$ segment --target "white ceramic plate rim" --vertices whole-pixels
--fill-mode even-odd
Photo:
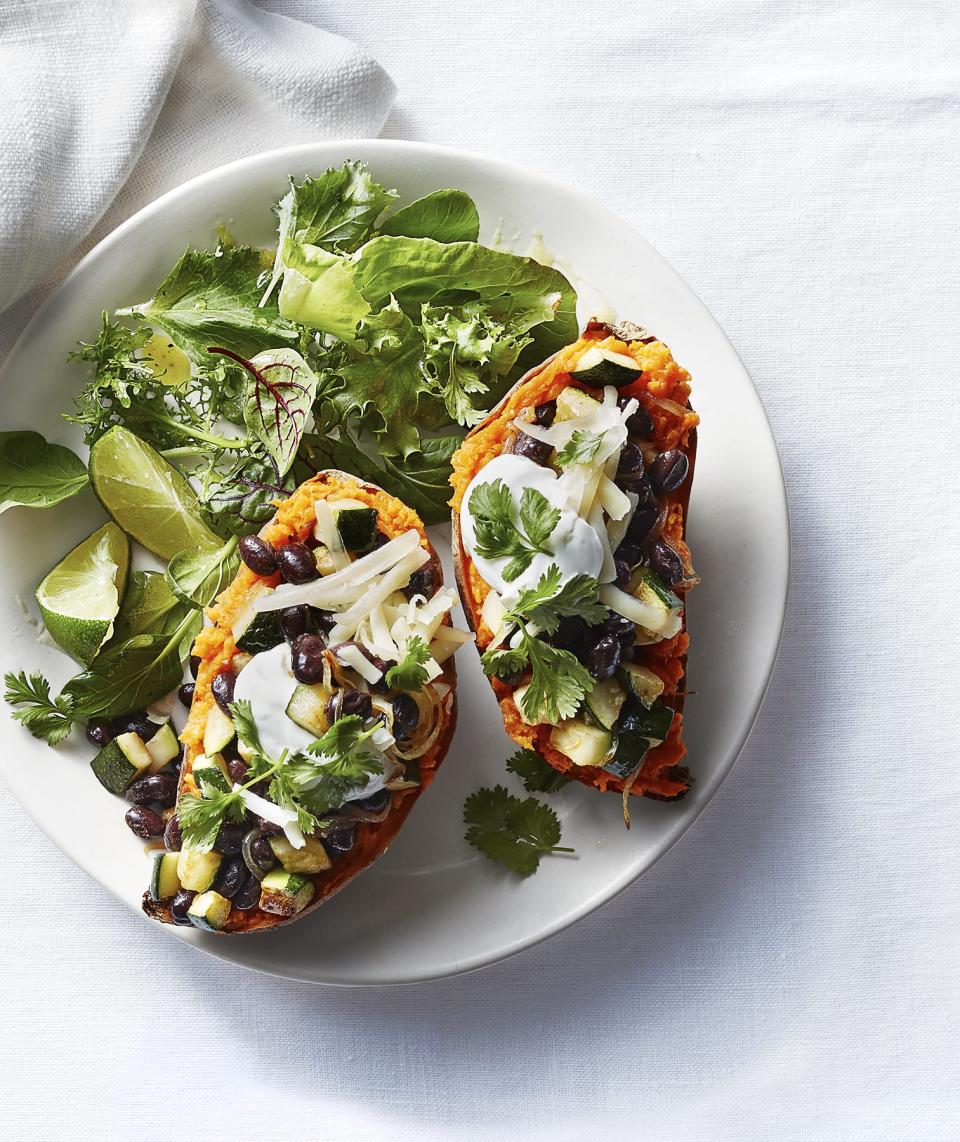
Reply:
[[[243,174],[261,166],[283,165],[295,170],[322,152],[362,153],[365,161],[385,160],[399,151],[413,152],[426,158],[455,158],[527,183],[532,193],[553,191],[581,204],[585,210],[603,214],[610,227],[621,231],[624,241],[643,249],[646,257],[659,263],[661,273],[672,280],[672,285],[697,310],[699,320],[712,326],[748,382],[741,399],[753,401],[766,426],[777,462],[783,525],[778,555],[785,569],[776,625],[766,647],[762,685],[752,694],[741,730],[707,780],[698,783],[698,808],[679,818],[675,826],[663,831],[654,850],[641,868],[629,868],[592,895],[544,925],[537,933],[504,944],[496,953],[458,959],[442,970],[405,974],[403,978],[323,980],[286,972],[269,962],[268,954],[256,960],[234,958],[226,945],[229,937],[200,942],[185,940],[204,953],[268,975],[328,986],[378,986],[422,982],[469,972],[506,959],[554,935],[596,910],[631,885],[671,849],[703,812],[738,757],[754,725],[775,666],[785,620],[789,583],[790,552],[788,508],[782,470],[765,410],[742,360],[707,307],[679,275],[633,227],[589,196],[558,180],[513,163],[457,148],[422,143],[375,139],[340,139],[276,149],[239,159],[204,173],[163,194],[126,220],[89,251],[38,309],[21,334],[0,372],[1,386],[22,345],[42,323],[62,292],[121,242],[130,231],[164,212],[171,204],[229,176]],[[21,792],[22,783],[8,773],[5,782],[37,825],[59,848],[59,843],[28,806],[30,798]],[[70,851],[69,857],[108,890],[114,891],[84,859],[84,854]],[[138,903],[120,896],[122,902],[146,921]],[[183,929],[163,929],[171,934],[183,936]],[[317,159],[318,163],[330,163],[330,157]]]

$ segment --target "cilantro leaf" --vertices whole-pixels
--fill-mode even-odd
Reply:
[[[532,621],[542,630],[551,635],[556,631],[563,617],[580,616],[590,625],[598,624],[608,617],[609,609],[598,601],[599,582],[594,578],[583,574],[573,576],[560,586],[561,572],[558,564],[551,564],[534,587],[523,589],[517,600],[508,610],[505,617],[507,621],[517,621],[522,618]]]
[[[568,651],[556,648],[525,633],[524,643],[528,650],[531,674],[530,683],[522,698],[523,713],[530,722],[544,721],[555,724],[574,716],[585,695],[593,686],[594,680],[584,666]]]
[[[566,444],[557,452],[556,461],[562,468],[577,464],[588,464],[596,455],[603,441],[603,434],[590,432],[585,430],[576,430]]]
[[[187,794],[179,799],[176,812],[185,846],[200,851],[210,851],[215,843],[221,826],[227,821],[242,823],[245,810],[239,791],[216,792],[209,798]]]
[[[429,647],[421,637],[415,636],[406,643],[402,660],[386,672],[387,688],[410,691],[420,690],[427,681],[429,677],[424,665],[431,657]]]
[[[503,481],[499,480],[478,485],[470,495],[469,509],[473,518],[477,552],[487,558],[508,558],[502,573],[508,583],[518,577],[529,565],[536,553],[550,553],[545,542],[560,520],[560,510],[551,507],[545,496],[534,488],[524,488],[519,511],[519,527],[513,518],[513,496]]]
[[[561,828],[556,813],[548,806],[531,797],[522,800],[511,795],[503,786],[497,785],[493,789],[481,788],[467,798],[464,804],[463,819],[467,827],[466,840],[490,859],[504,864],[519,875],[528,876],[536,871],[544,854],[556,852],[574,852],[571,848],[559,847]]]
[[[236,700],[230,704],[230,712],[233,719],[238,742],[245,747],[251,753],[262,757],[266,756],[253,715],[251,703],[246,700]]]
[[[570,782],[572,779],[554,769],[535,750],[520,748],[506,762],[506,769],[520,778],[527,792],[555,792]]]
[[[29,677],[22,671],[17,674],[10,672],[5,674],[5,701],[15,708],[12,715],[35,737],[52,746],[57,745],[67,737],[76,718],[72,714],[73,703],[69,697],[62,696],[51,700],[49,682],[41,673],[33,673]]]
[[[481,663],[486,674],[505,680],[512,676],[523,672],[529,661],[529,656],[524,646],[515,648],[509,647],[486,651],[482,656]]]
[[[281,317],[275,304],[260,305],[258,278],[262,268],[260,251],[245,247],[230,247],[210,251],[186,250],[149,301],[117,310],[117,315],[137,317],[163,330],[190,359],[201,366],[208,361],[207,349],[211,346],[224,347],[248,359],[262,350],[295,343],[299,335],[295,325]]]

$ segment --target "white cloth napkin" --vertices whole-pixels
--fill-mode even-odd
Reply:
[[[5,0],[0,10],[0,311],[62,263],[103,217],[101,233],[162,192],[196,174],[244,154],[315,138],[378,135],[392,103],[394,85],[379,65],[350,42],[307,23],[262,11],[240,0]]]

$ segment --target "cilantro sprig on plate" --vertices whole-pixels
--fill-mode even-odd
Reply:
[[[510,794],[505,787],[498,785],[491,789],[481,788],[465,800],[463,812],[467,841],[491,859],[501,863],[520,875],[528,876],[536,871],[543,856],[550,853],[573,853],[573,848],[559,846],[561,829],[558,817],[550,807],[532,797],[521,799]]]

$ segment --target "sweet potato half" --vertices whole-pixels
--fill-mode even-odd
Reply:
[[[682,487],[668,497],[668,514],[661,534],[681,555],[690,580],[694,584],[690,553],[685,541],[687,508],[695,458],[697,417],[689,405],[690,377],[673,359],[668,347],[639,327],[628,323],[615,329],[600,322],[591,322],[581,338],[526,374],[482,421],[473,428],[452,460],[453,555],[458,586],[467,620],[476,635],[477,649],[481,654],[492,640],[492,633],[483,622],[480,609],[490,588],[477,571],[462,543],[458,519],[463,498],[470,481],[488,462],[508,448],[513,435],[512,421],[525,409],[555,398],[560,391],[574,383],[569,373],[589,345],[631,356],[643,368],[638,380],[620,388],[620,395],[637,397],[650,414],[656,428],[652,442],[658,451],[681,448],[689,459],[690,471]],[[665,742],[650,750],[629,787],[630,793],[668,801],[682,797],[692,784],[689,772],[680,764],[686,753],[683,738],[684,683],[688,640],[685,621],[676,636],[646,647],[643,663],[664,680],[663,701],[676,712]],[[623,794],[625,781],[601,768],[579,766],[550,745],[550,725],[529,726],[521,719],[510,684],[492,677],[488,678],[498,701],[506,731],[519,745],[536,750],[553,768],[585,784]],[[577,385],[596,396],[596,391]]]
[[[255,908],[244,912],[233,908],[222,931],[227,934],[267,930],[300,918],[330,898],[386,851],[420,795],[431,783],[449,747],[456,725],[456,674],[453,656],[443,664],[443,673],[435,682],[444,682],[449,690],[442,704],[443,727],[431,748],[419,758],[420,786],[392,792],[389,812],[381,822],[358,822],[356,843],[348,853],[334,857],[330,870],[307,875],[315,887],[313,898],[302,911],[289,918]],[[337,470],[325,470],[299,487],[287,500],[279,503],[274,518],[260,533],[277,547],[311,536],[316,519],[314,505],[319,498],[334,501],[346,498],[357,500],[378,510],[378,525],[391,539],[414,528],[420,533],[422,547],[429,552],[438,583],[443,582],[441,565],[417,513],[378,487]],[[208,713],[214,702],[211,686],[216,675],[231,662],[237,650],[232,632],[233,623],[245,606],[252,591],[264,580],[242,564],[236,577],[206,612],[210,623],[197,638],[192,652],[201,659],[189,717],[181,737],[185,749],[177,797],[198,791],[192,775],[192,764],[203,751],[204,729]],[[148,915],[163,922],[172,923],[169,901],[156,902],[145,892],[142,908]],[[274,586],[280,581],[277,575],[265,581]]]

